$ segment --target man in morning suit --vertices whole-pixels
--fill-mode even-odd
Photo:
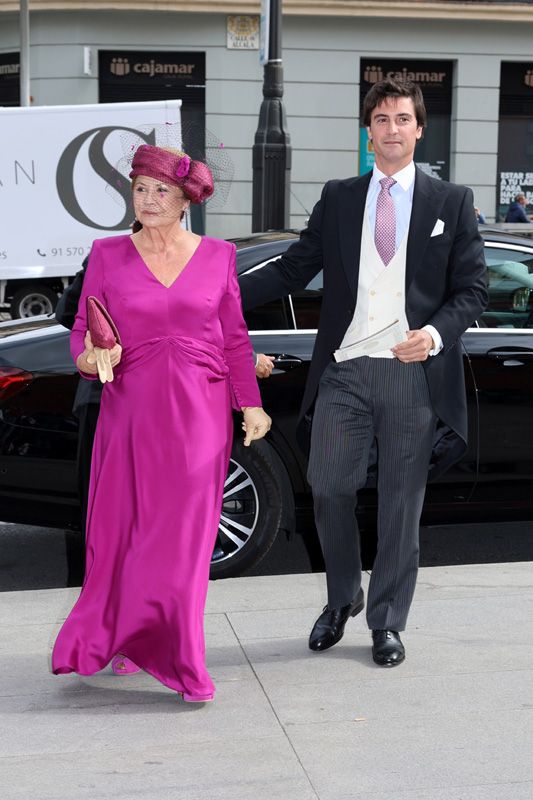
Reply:
[[[378,665],[392,667],[404,661],[405,651],[399,633],[405,629],[418,571],[419,523],[434,438],[438,434],[438,453],[443,461],[459,458],[466,447],[466,403],[460,336],[482,313],[487,303],[486,268],[470,189],[426,176],[413,162],[415,146],[427,122],[421,90],[415,84],[386,81],[375,84],[364,99],[363,117],[375,151],[375,169],[362,177],[328,181],[304,231],[283,256],[250,277],[243,276],[239,285],[245,309],[303,288],[323,268],[324,284],[321,317],[300,416],[300,432],[312,418],[308,477],[313,493],[316,523],[326,566],[328,602],[311,631],[309,648],[324,651],[342,638],[346,621],[364,608],[359,541],[355,512],[358,490],[365,485],[371,448],[377,449],[378,481],[378,546],[368,591],[366,617],[372,636],[372,657]],[[399,319],[404,340],[389,349],[336,362],[333,353],[381,330]]]

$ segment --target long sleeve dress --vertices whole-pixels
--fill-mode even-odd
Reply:
[[[79,599],[61,629],[52,654],[53,673],[93,674],[106,666],[114,655],[120,652],[174,691],[200,696],[212,694],[215,689],[206,668],[203,620],[211,557],[221,510],[223,489],[232,443],[232,407],[261,406],[250,342],[242,315],[235,263],[235,246],[206,236],[172,285],[166,288],[149,269],[128,235],[94,241],[71,339],[74,360],[83,352],[86,329],[86,297],[93,294],[105,304],[120,332],[124,352],[113,382],[105,384],[94,445],[87,519],[86,575]]]

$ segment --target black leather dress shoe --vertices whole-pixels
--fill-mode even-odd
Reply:
[[[373,643],[372,652],[374,662],[380,666],[391,667],[395,666],[403,662],[405,658],[405,649],[398,632],[389,630],[372,630]]]
[[[322,651],[331,647],[340,641],[343,637],[345,625],[350,616],[354,617],[364,609],[364,596],[362,588],[355,599],[349,604],[338,609],[330,609],[326,606],[314,625],[309,638],[309,648],[315,651]]]

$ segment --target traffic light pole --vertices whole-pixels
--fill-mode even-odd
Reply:
[[[291,151],[290,141],[282,99],[283,93],[283,71],[281,53],[282,0],[269,0],[269,26],[268,61],[264,65],[263,99],[260,110],[258,124],[253,147],[253,187],[252,210],[252,231],[280,230],[289,228]]]

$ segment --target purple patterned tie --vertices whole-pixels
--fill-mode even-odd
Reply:
[[[392,177],[385,177],[379,181],[382,187],[378,195],[376,207],[375,240],[377,250],[385,266],[387,266],[394,256],[396,249],[396,220],[394,202],[390,194],[390,189],[396,182]]]

